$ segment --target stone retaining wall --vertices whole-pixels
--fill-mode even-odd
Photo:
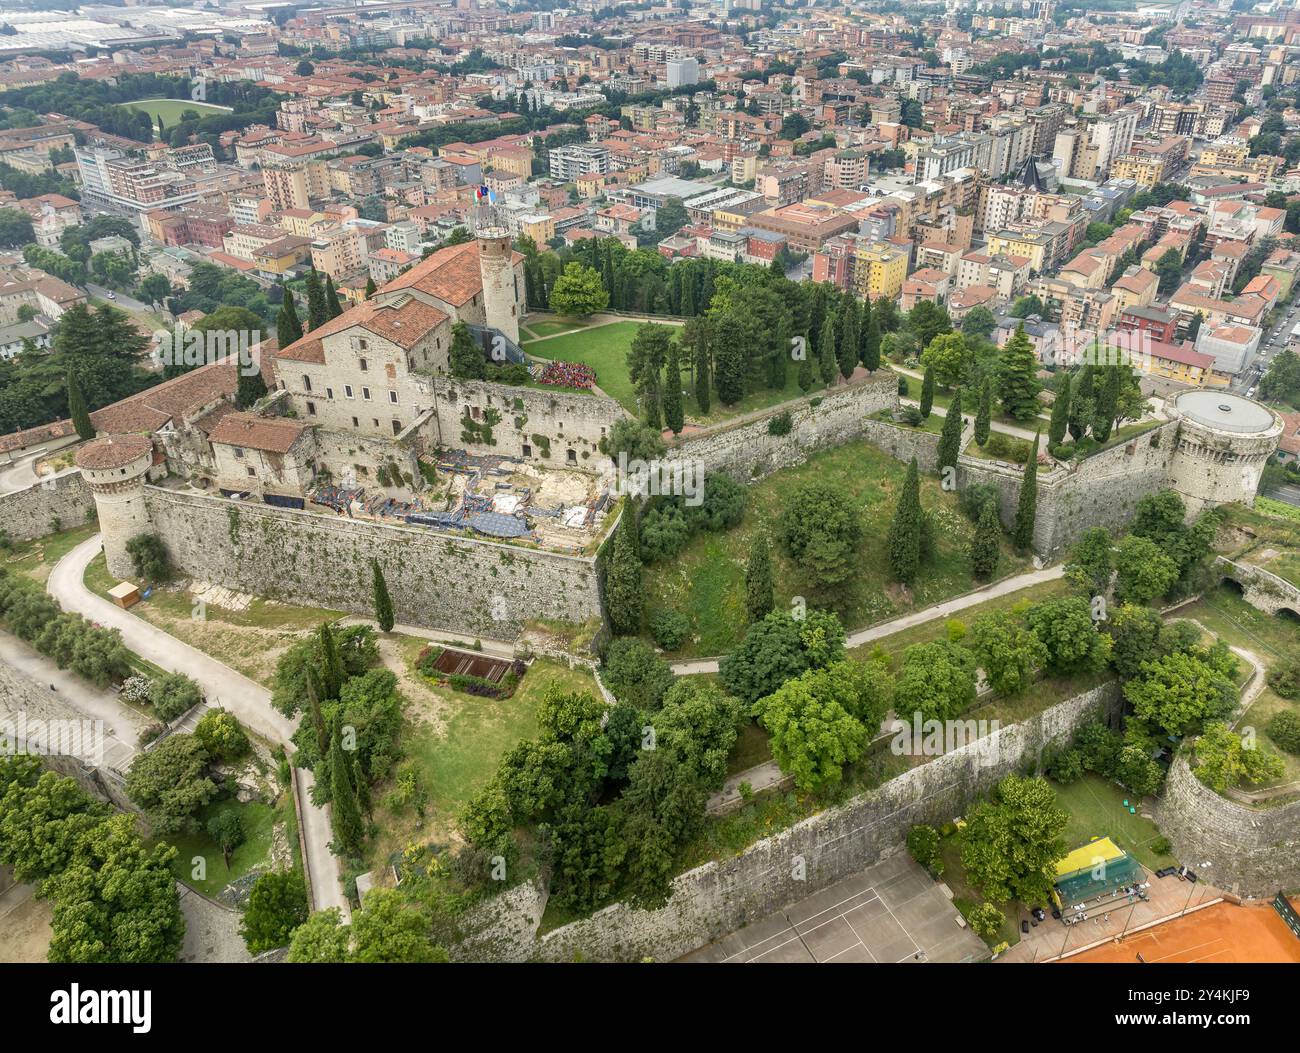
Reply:
[[[81,525],[94,518],[95,505],[93,497],[79,470],[72,468],[58,475],[47,478],[29,487],[0,496],[0,532],[15,540],[26,540],[44,536],[59,530]]]

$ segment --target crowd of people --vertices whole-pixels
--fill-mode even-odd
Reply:
[[[582,389],[589,389],[595,386],[596,375],[593,368],[583,363],[552,361],[545,366],[538,378],[539,384]]]

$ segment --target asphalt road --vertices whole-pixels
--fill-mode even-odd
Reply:
[[[87,283],[86,290],[92,296],[109,301],[112,305],[129,311],[146,312],[152,311],[151,305],[143,303],[123,293],[117,293],[107,288],[91,283]]]
[[[270,692],[241,674],[90,591],[84,584],[84,570],[101,549],[101,537],[96,535],[72,550],[54,566],[47,584],[48,592],[67,610],[74,611],[100,625],[119,630],[126,647],[158,666],[187,674],[201,685],[209,704],[229,709],[246,727],[293,752],[291,737],[296,725],[271,706]],[[345,919],[351,916],[342,888],[338,861],[328,847],[333,835],[328,806],[314,806],[309,793],[314,780],[310,771],[298,769],[302,824],[315,910],[339,906]]]
[[[1300,296],[1297,296],[1276,323],[1264,333],[1256,353],[1249,358],[1237,380],[1231,386],[1231,390],[1238,393],[1247,393],[1254,389],[1276,354],[1288,347],[1291,331],[1300,319]]]

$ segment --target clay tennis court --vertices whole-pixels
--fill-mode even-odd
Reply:
[[[1220,903],[1123,938],[1122,944],[1109,943],[1064,959],[1067,963],[1090,962],[1136,962],[1138,953],[1146,963],[1246,962],[1279,962],[1300,963],[1300,939],[1292,933],[1275,909],[1268,905],[1240,907],[1227,903]]]

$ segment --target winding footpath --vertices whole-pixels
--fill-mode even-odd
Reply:
[[[844,642],[847,650],[893,634],[940,618],[944,618],[987,601],[1063,577],[1064,567],[1059,565],[1027,572],[995,582],[983,588],[870,627],[849,634]],[[719,667],[719,657],[673,663],[671,668],[675,675],[690,675],[716,673]]]
[[[234,670],[90,591],[84,584],[85,570],[101,549],[101,537],[97,534],[72,550],[54,566],[47,583],[48,592],[65,610],[75,612],[98,624],[119,631],[127,648],[159,667],[191,676],[203,688],[208,704],[228,709],[248,728],[293,754],[291,736],[297,725],[272,707],[269,691]],[[310,880],[314,910],[339,907],[346,921],[351,914],[343,892],[338,861],[329,848],[332,830],[328,806],[313,805],[310,794],[315,779],[309,770],[297,769],[299,812],[306,851],[304,861]]]

